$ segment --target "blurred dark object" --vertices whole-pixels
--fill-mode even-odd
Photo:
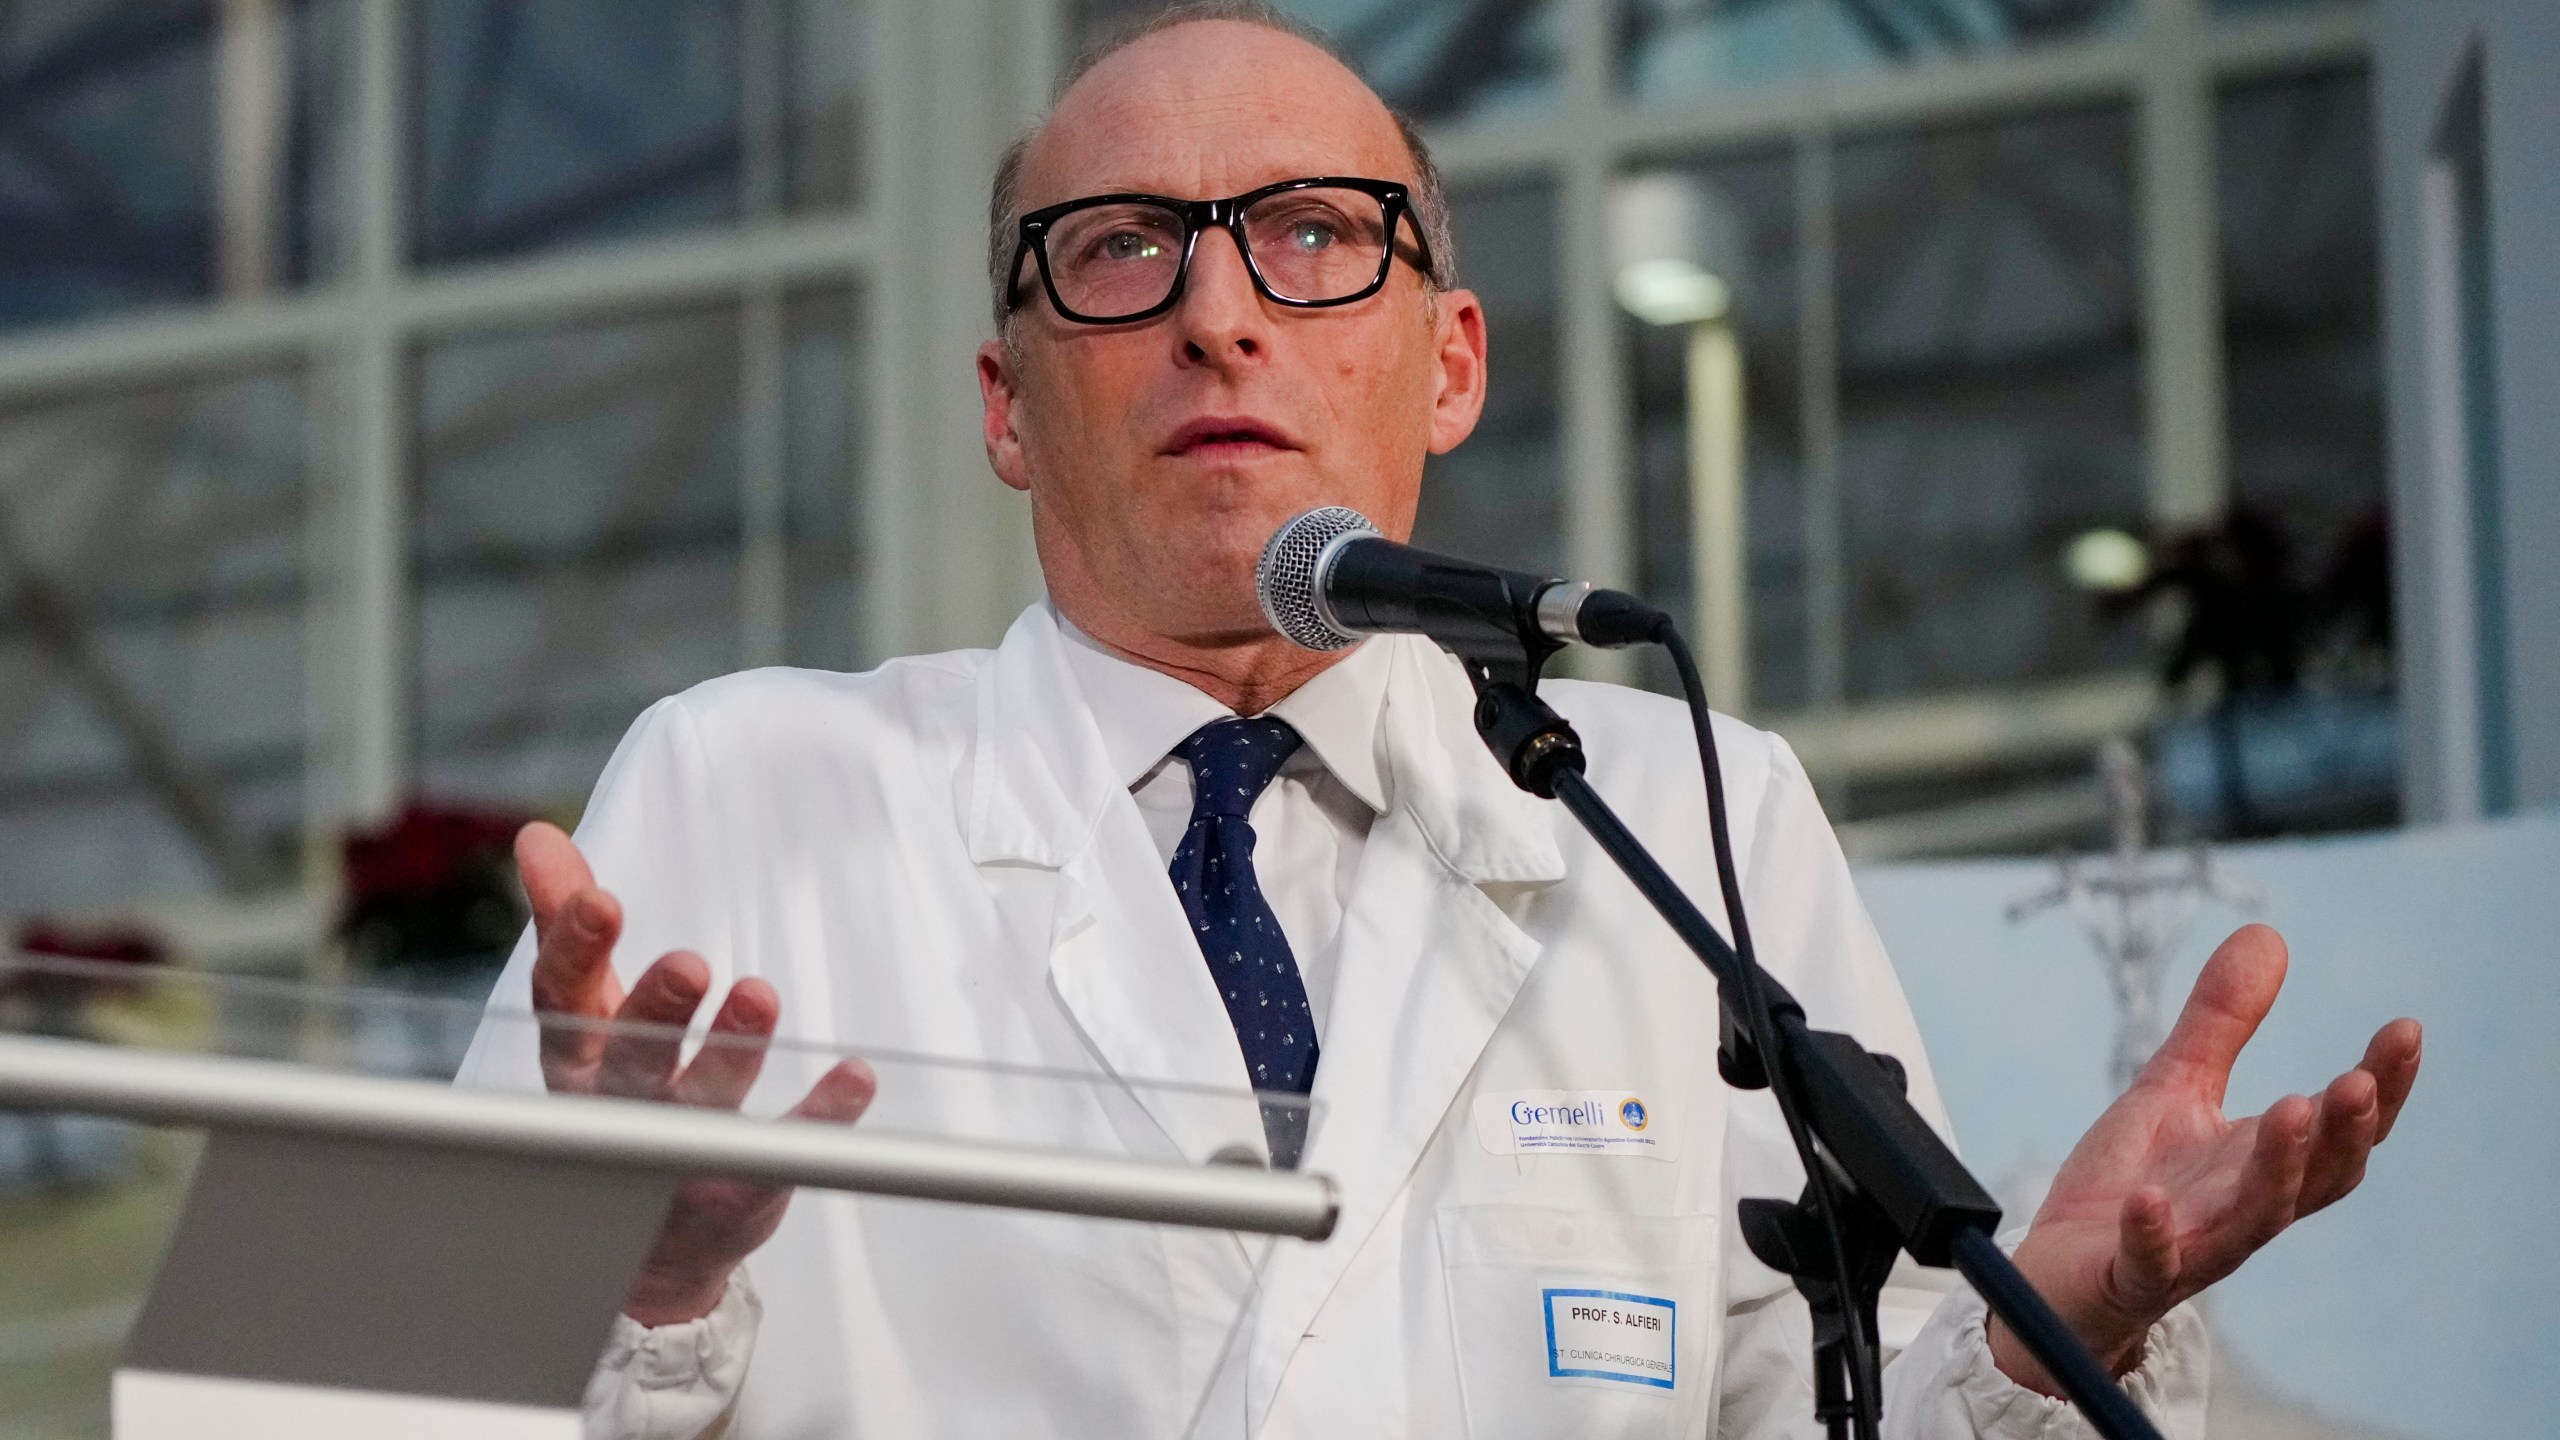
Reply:
[[[2219,806],[2225,831],[2239,836],[2266,833],[2251,794],[2241,736],[2243,713],[2263,701],[2291,696],[2298,689],[2308,636],[2309,595],[2292,573],[2293,545],[2271,516],[2237,505],[2218,527],[2188,531],[2168,539],[2160,566],[2128,599],[2137,605],[2171,594],[2183,601],[2183,622],[2162,669],[2164,683],[2174,690],[2208,670],[2220,681],[2210,715],[2217,759]]]
[[[2309,594],[2292,573],[2293,547],[2274,519],[2245,507],[2234,507],[2220,526],[2173,534],[2161,548],[2161,561],[2150,577],[2119,603],[2139,607],[2168,594],[2184,602],[2183,623],[2163,667],[2163,683],[2177,688],[2204,670],[2216,675],[2224,696],[2290,693],[2298,685],[2308,637]]]
[[[2388,726],[2392,626],[2388,516],[2378,504],[2361,513],[2342,532],[2316,585],[2303,580],[2294,539],[2272,512],[2244,505],[2234,507],[2219,524],[2170,535],[2158,543],[2159,564],[2141,586],[2100,603],[2118,617],[2174,599],[2176,623],[2160,664],[2163,683],[2173,690],[2210,675],[2212,697],[2200,718],[2211,760],[2211,806],[2226,837],[2277,834],[2319,816],[2350,824],[2379,814],[2365,792],[2389,793],[2395,760],[2374,722]],[[2188,742],[2164,731],[2163,747],[2180,750]]]
[[[2377,651],[2387,656],[2393,644],[2394,624],[2391,577],[2390,518],[2386,507],[2376,503],[2358,514],[2349,524],[2315,593],[2315,616],[2320,628],[2333,642],[2350,651]]]
[[[357,966],[374,970],[447,971],[476,970],[502,958],[529,918],[512,861],[512,837],[533,815],[513,811],[420,803],[409,806],[380,828],[350,834],[344,843],[345,906],[339,926]]]

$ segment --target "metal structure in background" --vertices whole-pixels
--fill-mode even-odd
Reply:
[[[2169,1021],[2164,1008],[2168,965],[2205,899],[2215,900],[2248,916],[2263,908],[2264,896],[2219,871],[2209,850],[2197,845],[2165,865],[2154,860],[2149,822],[2152,783],[2147,767],[2128,742],[2111,740],[2097,751],[2096,766],[2113,843],[2106,860],[2090,865],[2067,853],[2058,860],[2058,876],[2051,886],[2008,907],[2012,924],[2057,906],[2067,907],[2080,922],[2107,973],[2117,1008],[2118,1026],[2109,1070],[2113,1093],[2123,1092],[2167,1037]]]
[[[156,811],[169,838],[148,856],[88,868],[127,886],[265,888],[345,825],[381,815],[419,781],[543,804],[574,798],[645,698],[742,663],[845,663],[991,638],[1036,585],[1022,508],[984,476],[966,370],[983,329],[982,178],[1069,53],[1150,0],[754,0],[657,6],[642,23],[597,0],[94,0],[0,23],[0,149],[54,198],[8,201],[14,255],[0,272],[0,407],[15,438],[58,431],[52,446],[0,445],[0,502],[14,518],[65,452],[118,452],[144,494],[175,433],[252,436],[189,463],[217,480],[255,457],[295,492],[255,545],[303,557],[250,587],[186,574],[138,599],[113,589],[107,550],[57,551],[50,517],[0,565],[13,600],[1,637],[0,760],[0,816],[112,793],[92,828]],[[1475,443],[1443,461],[1425,524],[1534,550],[1503,557],[1609,583],[1672,582],[1647,573],[1639,355],[1611,292],[1610,198],[1629,173],[1771,155],[1791,323],[1782,347],[1748,351],[1753,434],[1785,438],[1798,479],[1786,685],[1754,685],[1825,785],[1939,783],[1920,807],[1984,803],[1965,776],[2064,756],[2151,713],[2126,674],[2025,675],[1985,688],[1861,689],[1853,648],[1856,570],[1844,468],[1865,393],[1845,389],[1843,259],[1867,240],[1843,205],[1859,166],[1901,165],[1956,129],[2111,111],[2128,117],[2143,503],[2163,522],[2213,513],[2230,489],[2217,149],[2217,96],[2270,77],[2357,72],[2370,42],[2361,4],[2144,0],[1956,5],[1934,0],[1298,0],[1435,139],[1496,324],[1498,404]],[[300,697],[135,669],[140,650],[188,655],[253,611],[271,634],[261,666]],[[587,507],[545,544],[473,521],[511,484],[528,509]],[[2009,843],[2090,811],[2085,800],[1972,815],[1976,843]],[[291,392],[293,419],[243,426],[235,378]],[[198,711],[282,713],[284,728],[193,723]],[[159,549],[174,554],[194,523],[173,513]],[[80,744],[23,744],[70,724]],[[547,686],[563,709],[511,703]],[[597,505],[630,480],[629,510]]]

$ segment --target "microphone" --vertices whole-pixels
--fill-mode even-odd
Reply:
[[[1426,551],[1386,539],[1367,518],[1349,507],[1329,506],[1300,513],[1274,532],[1257,564],[1256,589],[1263,611],[1275,630],[1304,649],[1345,649],[1371,633],[1420,633],[1463,655],[1495,647],[1527,648],[1543,655],[1564,642],[1612,648],[1653,641],[1666,621],[1659,610],[1623,592],[1501,569]]]

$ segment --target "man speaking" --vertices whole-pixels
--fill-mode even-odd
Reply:
[[[1258,1273],[1224,1237],[1039,1221],[953,1228],[947,1211],[700,1181],[679,1194],[589,1392],[598,1437],[765,1436],[1780,1437],[1813,1427],[1803,1305],[1738,1239],[1737,1198],[1794,1195],[1803,1177],[1772,1102],[1717,1077],[1711,978],[1559,807],[1516,790],[1477,739],[1460,666],[1415,636],[1320,654],[1274,634],[1253,589],[1257,553],[1290,516],[1341,504],[1408,535],[1427,457],[1466,439],[1487,394],[1484,310],[1456,281],[1444,196],[1413,134],[1333,56],[1260,9],[1227,4],[1176,12],[1090,64],[997,178],[989,242],[999,335],[977,359],[995,474],[1028,497],[1047,592],[994,649],[901,659],[859,676],[765,669],[708,683],[647,711],[604,772],[576,840],[536,825],[517,847],[536,920],[494,1003],[682,1025],[718,993],[713,1028],[1313,1096],[1312,1129],[1276,1123],[1252,1142],[1339,1180],[1343,1217],[1328,1243],[1280,1245]],[[2214,954],[2162,1051],[2070,1155],[2016,1262],[2171,1435],[2200,1436],[2207,1356],[2189,1299],[2293,1221],[2350,1191],[2415,1079],[2419,1027],[2396,1021],[2326,1090],[2235,1121],[2219,1112],[2230,1063],[2273,1001],[2286,961],[2273,932],[2245,929]],[[1742,887],[1760,958],[1821,1024],[1903,1059],[1923,1113],[1944,1116],[1905,1002],[1802,770],[1783,741],[1719,718]],[[1908,1269],[1885,1297],[1885,1434],[1902,1440],[2086,1434],[2037,1365],[1944,1273]],[[1593,784],[1715,915],[1699,762],[1678,705],[1620,687],[1555,681],[1545,693],[1588,740]],[[753,1063],[563,1042],[542,1054],[542,1083],[735,1105]],[[1518,1130],[1635,1101],[1645,1149],[1522,1151]],[[1558,1375],[1550,1326],[1608,1322],[1628,1335],[1617,1364]],[[854,1065],[822,1079],[801,1113],[855,1120],[875,1082]],[[1551,1290],[1638,1297],[1605,1317],[1553,1316]],[[528,1080],[484,1043],[468,1077]],[[1099,1115],[1066,1145],[1129,1146]]]

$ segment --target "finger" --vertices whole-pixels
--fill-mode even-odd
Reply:
[[[622,987],[609,962],[622,925],[620,907],[609,894],[584,883],[590,877],[584,860],[557,827],[529,826],[519,836],[517,849],[529,896],[539,894],[544,908],[535,912],[537,952],[529,979],[530,1001],[536,1015],[598,1019],[609,1017],[622,1001]],[[538,1054],[547,1087],[557,1091],[591,1090],[594,1070],[604,1050],[605,1036],[592,1026],[538,1021]],[[584,887],[563,890],[574,881]]]
[[[2360,1068],[2342,1074],[2322,1093],[2307,1152],[2298,1214],[2308,1215],[2344,1196],[2362,1179],[2375,1138],[2378,1118],[2377,1087],[2374,1076]]]
[[[2306,1096],[2286,1096],[2258,1118],[2254,1142],[2230,1209],[2215,1227],[2214,1278],[2218,1278],[2282,1231],[2295,1216],[2316,1108]]]
[[[557,826],[537,820],[519,830],[514,847],[520,881],[525,888],[537,937],[537,957],[531,981],[536,1012],[564,1012],[602,1017],[611,1014],[622,998],[607,961],[622,924],[619,904],[595,885],[591,869],[571,838]]]
[[[2286,947],[2277,932],[2263,925],[2248,925],[2233,933],[2209,958],[2172,1029],[2143,1073],[2145,1079],[2169,1079],[2194,1089],[2205,1102],[2218,1107],[2223,1101],[2232,1064],[2268,1013],[2283,982],[2287,966]]]
[[[666,1097],[680,1057],[685,1031],[710,986],[709,966],[700,956],[688,951],[672,951],[653,964],[632,986],[631,992],[614,1017],[616,1024],[607,1038],[597,1072],[596,1087],[603,1094],[652,1100]]]
[[[561,828],[546,821],[532,821],[520,829],[515,838],[514,851],[519,877],[537,925],[542,924],[575,893],[595,887],[592,872],[572,839]]]
[[[759,1076],[779,1011],[779,1001],[770,983],[752,977],[735,984],[709,1027],[709,1034],[672,1089],[670,1098],[681,1104],[724,1109],[738,1109]]]
[[[2422,1060],[2423,1030],[2418,1021],[2404,1017],[2381,1028],[2370,1043],[2360,1068],[2372,1074],[2376,1079],[2377,1101],[2376,1145],[2387,1139],[2413,1086]]]
[[[589,888],[563,899],[547,925],[537,922],[537,953],[530,981],[532,1002],[536,1012],[608,1017],[618,1009],[623,998],[620,983],[609,962],[622,925],[621,906],[605,891]]]
[[[869,1106],[877,1092],[877,1077],[868,1065],[857,1059],[848,1058],[839,1062],[820,1078],[803,1099],[788,1112],[789,1118],[851,1123],[859,1119]]]
[[[2180,1258],[2172,1207],[2166,1192],[2157,1186],[2143,1186],[2127,1196],[2119,1214],[2119,1252],[2111,1267],[2111,1302],[2130,1315],[2148,1315],[2165,1312],[2180,1274]]]

